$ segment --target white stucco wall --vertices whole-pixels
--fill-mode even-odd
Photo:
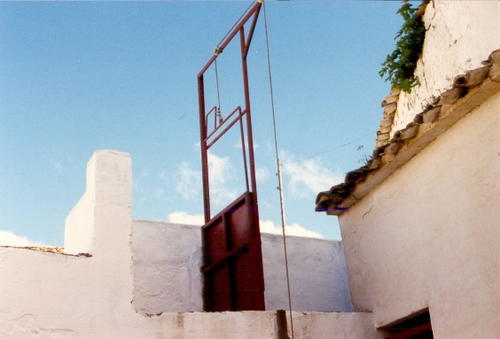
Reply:
[[[74,231],[78,235],[87,235],[82,238],[84,245],[79,247],[76,234],[69,234],[64,238],[72,244],[68,251],[92,253],[91,257],[33,251],[11,248],[0,248],[0,316],[0,336],[9,337],[49,336],[58,337],[93,337],[117,335],[128,336],[126,329],[118,326],[125,319],[129,319],[135,315],[128,311],[132,300],[131,257],[129,244],[132,227],[131,208],[131,178],[130,155],[122,153],[109,151],[98,151],[92,157],[87,166],[87,190],[83,197],[67,219],[66,232]],[[93,244],[89,239],[93,234]]]
[[[201,277],[199,273],[201,239],[199,227],[132,220],[131,192],[132,188],[131,161],[129,154],[112,151],[97,151],[87,165],[87,190],[66,220],[67,252],[86,254],[80,255],[56,253],[0,246],[0,338],[218,338],[282,338],[284,329],[280,312],[227,312],[215,313],[193,312],[201,309]],[[342,279],[321,278],[326,266],[334,264],[334,270],[343,265],[338,255],[342,247],[336,242],[314,240],[311,244],[318,248],[312,249],[309,257],[302,242],[297,238],[290,242],[292,257],[301,255],[308,277],[302,277],[301,284],[311,284],[308,292],[304,286],[300,291],[300,298],[311,298],[316,304],[319,295],[331,301],[330,293],[337,293],[339,286],[333,286],[330,291],[328,285],[341,283]],[[301,312],[295,314],[297,333],[303,333],[305,338],[313,338],[325,331],[320,326],[327,324],[333,333],[340,333],[339,337],[352,338],[351,333],[374,333],[372,314],[365,314]],[[265,260],[266,267],[280,268],[280,259],[271,254]],[[277,246],[273,236],[264,236],[264,248]],[[309,308],[316,307],[298,298],[294,298]],[[266,279],[266,283],[274,278],[281,279],[279,275]],[[281,307],[278,297],[273,303]],[[183,309],[191,312],[173,312]],[[344,304],[346,298],[338,297]],[[315,272],[314,266],[322,268]],[[80,236],[83,243],[77,243]]]
[[[373,311],[377,327],[385,325],[425,308],[429,308],[435,338],[497,338],[500,331],[500,248],[500,155],[500,94],[496,94],[441,135],[380,185],[339,217],[354,308],[359,311]]]
[[[134,293],[134,309],[144,314],[158,314],[164,312],[190,312],[203,310],[202,291],[202,276],[200,270],[202,263],[201,240],[201,231],[200,226],[195,226],[137,220],[133,221],[133,240],[132,244],[133,258]]]
[[[67,219],[66,232],[74,231],[78,234],[94,234],[92,256],[79,256],[0,246],[0,338],[7,338],[174,338],[279,338],[276,312],[187,313],[164,313],[158,316],[146,316],[135,311],[132,305],[133,292],[131,238],[132,226],[131,203],[131,190],[132,186],[130,158],[128,154],[111,151],[97,151],[90,160],[87,169],[87,189],[85,194]],[[75,234],[70,234],[64,239],[72,239],[76,253],[85,247],[78,246]],[[89,244],[89,240],[84,238],[84,243]]]
[[[201,251],[201,231],[199,226],[182,225],[169,223],[134,220],[132,249],[133,253],[134,293],[134,308],[144,314],[158,314],[164,312],[187,312],[203,310],[202,296]],[[341,242],[320,239],[296,237],[290,236],[287,241],[287,245],[293,310],[302,311],[334,311],[345,312],[352,311],[342,246]],[[266,310],[284,310],[289,309],[282,238],[280,235],[262,234]]]
[[[487,58],[492,51],[500,48],[500,2],[491,0],[479,1],[445,1],[437,0],[431,2],[427,5],[424,17],[424,22],[427,29],[424,45],[423,55],[417,65],[416,74],[419,78],[421,85],[413,88],[411,95],[402,91],[399,99],[396,114],[391,132],[391,139],[395,132],[404,128],[411,122],[416,114],[420,113],[433,96],[437,97],[446,90],[451,88],[455,77],[468,71],[482,66],[481,62]]]
[[[352,311],[352,307],[348,285],[342,242],[320,239],[289,236],[287,240],[287,255],[289,268],[292,309],[298,311],[325,311],[348,312]],[[288,300],[283,242],[282,236],[263,233],[261,234],[262,242],[265,283],[266,292],[265,293],[266,309],[271,310],[288,309]]]
[[[275,312],[173,313],[164,313],[158,316],[145,316],[135,311],[131,304],[131,278],[114,273],[112,262],[96,255],[92,257],[80,257],[15,248],[0,247],[0,338],[145,338],[186,339],[209,338],[226,339],[241,338],[279,338],[279,327]]]
[[[94,215],[93,204],[94,206],[92,188],[89,187],[78,203],[72,210],[66,219],[65,225],[64,244],[65,252],[69,254],[76,254],[83,253],[92,254],[94,249],[94,228],[88,226],[93,224]]]
[[[293,312],[294,332],[294,337],[302,339],[344,338],[351,339],[373,339],[384,338],[381,332],[378,332],[373,325],[373,316],[371,313],[351,312],[346,313],[314,312]],[[291,339],[291,326],[288,326],[289,332],[289,336]]]

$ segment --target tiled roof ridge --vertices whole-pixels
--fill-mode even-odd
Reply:
[[[396,112],[399,95],[399,90],[393,90],[390,94],[382,103],[384,110],[384,117],[380,125],[380,129],[377,133],[377,143],[371,159],[366,165],[346,174],[345,182],[334,186],[328,191],[318,193],[316,200],[316,211],[334,215],[340,215],[358,200],[367,194],[396,170],[408,161],[422,149],[464,116],[477,107],[493,95],[500,91],[500,49],[492,52],[487,60],[483,62],[483,66],[457,76],[453,81],[452,88],[444,92],[438,97],[432,99],[422,112],[415,115],[414,120],[403,129],[396,132],[393,137],[389,139],[392,126],[392,120]]]
[[[389,95],[382,101],[381,105],[384,109],[383,114],[383,118],[380,124],[379,129],[377,132],[376,146],[379,147],[385,145],[389,141],[391,132],[393,127],[393,123],[397,108],[398,101],[401,90],[399,87],[395,86],[392,89]],[[430,2],[430,0],[422,0],[422,1],[415,14],[415,18],[422,20],[426,10],[427,6]]]

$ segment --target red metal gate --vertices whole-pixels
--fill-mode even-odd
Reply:
[[[264,310],[264,284],[257,195],[255,167],[247,66],[247,55],[262,3],[257,2],[249,8],[223,41],[217,47],[215,53],[198,75],[201,150],[203,181],[205,224],[202,229],[203,265],[202,269],[204,282],[203,297],[205,311],[250,310]],[[209,149],[225,134],[234,127],[239,127],[246,189],[237,199],[215,216],[211,215],[209,172]],[[206,112],[204,74],[213,64],[217,68],[216,59],[233,38],[239,34],[240,38],[244,99],[244,107],[238,106],[225,118],[220,117],[219,107],[215,106]],[[248,21],[248,34],[245,33],[245,25]]]

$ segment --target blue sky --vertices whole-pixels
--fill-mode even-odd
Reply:
[[[84,192],[86,163],[96,149],[110,149],[131,153],[133,169],[133,218],[150,220],[196,222],[203,213],[202,199],[197,88],[196,75],[210,58],[214,48],[250,3],[246,1],[163,2],[0,2],[0,231],[0,235],[24,237],[37,244],[63,246],[65,218]],[[347,172],[361,166],[364,156],[371,154],[382,113],[380,104],[391,88],[377,75],[381,64],[394,47],[394,37],[402,22],[396,12],[401,4],[396,1],[267,1],[267,13],[278,139],[282,163],[287,222],[299,234],[319,235],[331,239],[340,239],[337,218],[314,212],[315,194],[341,181]],[[281,225],[273,144],[272,124],[263,18],[261,14],[248,58],[256,150],[260,215],[263,229]],[[236,142],[229,139],[225,146],[213,153],[212,166],[218,174],[221,198],[239,194],[238,167],[232,157]],[[221,55],[219,64],[222,111],[230,111],[239,91],[232,84],[238,59],[229,50]]]

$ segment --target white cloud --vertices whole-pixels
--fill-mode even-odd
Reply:
[[[291,225],[286,225],[285,230],[286,235],[291,235],[296,236],[316,238],[324,238],[320,233],[308,230],[298,224],[293,224]],[[276,226],[272,221],[266,220],[260,220],[260,231],[263,233],[282,234],[282,226]]]
[[[227,204],[235,200],[237,196],[235,188],[229,190],[227,182],[234,178],[234,169],[228,157],[219,157],[213,153],[209,153],[208,156],[210,183],[210,190],[211,200],[216,205]]]
[[[0,230],[0,245],[5,246],[14,246],[18,247],[33,246],[44,246],[44,245],[36,243],[26,237],[16,235],[13,233],[8,231]]]
[[[203,225],[204,223],[204,216],[202,215],[189,215],[188,213],[181,211],[177,211],[168,215],[167,220],[168,222],[175,223],[193,225]]]
[[[210,181],[210,198],[213,207],[223,207],[236,199],[238,190],[242,188],[242,184],[238,185],[236,182],[235,170],[231,162],[229,157],[220,157],[209,151],[208,156],[208,161]],[[176,185],[176,190],[185,200],[191,200],[202,196],[202,172],[192,169],[190,163],[184,162],[179,165],[178,172],[178,181]],[[265,177],[266,173],[263,171],[260,175]]]
[[[282,152],[282,166],[283,174],[289,178],[288,186],[287,187],[292,195],[296,196],[309,197],[314,195],[321,191],[329,189],[330,187],[343,181],[343,177],[335,173],[321,164],[321,158],[312,158],[299,161],[295,161],[294,157],[286,152]]]
[[[193,225],[204,225],[204,215],[191,215],[186,212],[182,211],[175,211],[177,212],[170,213],[167,218],[167,221],[173,223]],[[303,237],[318,238],[324,238],[320,233],[308,230],[298,224],[293,224],[291,225],[287,225],[285,229],[286,235],[299,236]],[[281,226],[275,225],[272,221],[266,220],[260,220],[260,231],[263,233],[278,234],[282,235],[282,230]]]
[[[189,163],[184,162],[179,165],[179,171],[180,175],[179,180],[176,186],[176,191],[181,194],[182,197],[187,200],[191,200],[195,197],[201,194],[201,172],[192,169]]]

